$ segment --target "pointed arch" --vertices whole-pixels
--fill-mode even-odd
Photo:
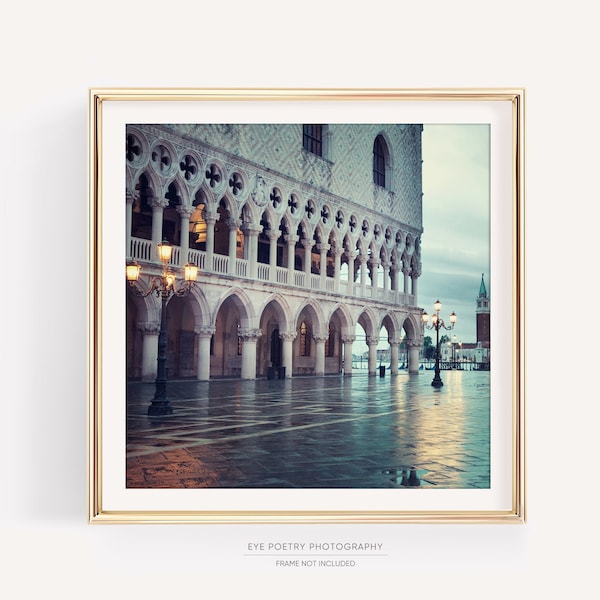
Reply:
[[[373,183],[378,186],[387,189],[391,189],[392,171],[393,167],[392,162],[391,146],[389,138],[385,132],[380,132],[375,138],[373,145]]]

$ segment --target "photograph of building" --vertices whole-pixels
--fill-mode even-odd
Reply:
[[[385,329],[391,355],[390,370],[397,368],[399,340],[404,337],[411,348],[412,368],[418,369],[418,351],[422,341],[417,282],[421,273],[420,238],[422,230],[421,125],[299,125],[130,125],[127,130],[127,260],[137,262],[148,276],[160,274],[161,264],[156,251],[164,239],[174,248],[169,267],[176,275],[188,262],[198,266],[198,279],[189,296],[168,302],[167,371],[168,379],[235,377],[245,379],[351,373],[352,346],[359,325],[370,348],[369,371],[375,373],[380,332]],[[152,294],[144,298],[130,294],[127,299],[128,376],[151,382],[156,376],[157,344],[160,322],[160,302]]]
[[[454,329],[455,311],[443,324],[441,304],[430,290],[457,305],[473,280],[471,264],[455,269],[448,260],[462,258],[448,232],[442,233],[448,244],[428,265],[433,281],[423,269],[423,240],[423,125],[419,124],[130,124],[126,131],[126,251],[127,487],[390,488],[489,488],[489,372],[463,372],[446,354],[450,346],[439,343],[440,329]],[[490,157],[485,146],[486,126],[474,132],[483,145],[473,144],[471,128],[458,127],[459,148],[468,148],[485,167]],[[483,278],[477,306],[477,337],[485,326],[489,349],[489,306]],[[475,238],[486,240],[485,227],[474,228],[467,218],[454,232],[464,249]],[[486,196],[478,190],[463,196],[475,199],[485,225]],[[472,301],[461,305],[463,323],[476,320]],[[431,352],[431,328],[438,358],[433,382]],[[418,298],[421,278],[429,292],[425,304]],[[460,178],[461,192],[468,189],[469,166]],[[434,271],[441,265],[451,274],[445,279]]]

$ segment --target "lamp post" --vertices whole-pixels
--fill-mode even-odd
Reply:
[[[457,341],[457,336],[453,334],[452,341],[452,369],[456,369],[457,367],[457,360],[456,355],[457,355],[456,351]]]
[[[435,371],[434,378],[431,385],[435,387],[442,387],[443,383],[440,376],[440,353],[439,330],[442,328],[449,330],[453,329],[455,323],[457,318],[454,312],[451,313],[450,318],[450,326],[446,326],[440,315],[442,304],[438,299],[434,304],[434,313],[432,317],[431,325],[428,324],[429,316],[424,310],[422,316],[424,327],[428,329],[435,329],[436,333]]]
[[[176,290],[176,276],[167,266],[172,256],[172,247],[166,239],[157,246],[159,258],[162,262],[163,268],[161,275],[152,277],[148,291],[144,293],[139,290],[136,283],[139,279],[141,266],[135,261],[126,265],[126,277],[131,287],[137,295],[145,297],[154,292],[156,296],[161,298],[161,314],[158,344],[157,367],[157,374],[155,382],[155,395],[148,409],[148,415],[155,416],[160,416],[172,414],[172,408],[169,403],[166,392],[167,377],[166,372],[167,324],[166,308],[169,298],[173,295],[183,297],[188,295],[197,277],[198,267],[189,263],[184,266],[184,282],[180,288]]]

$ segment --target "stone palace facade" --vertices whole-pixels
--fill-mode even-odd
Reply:
[[[384,331],[389,344],[391,373],[398,373],[398,345],[403,338],[409,345],[409,370],[416,371],[424,331],[417,299],[417,283],[421,272],[422,194],[421,125],[344,124],[312,125],[295,124],[131,125],[126,130],[126,258],[141,265],[140,288],[148,287],[151,277],[163,271],[155,249],[164,238],[174,246],[169,268],[180,278],[183,265],[189,262],[199,266],[198,280],[188,297],[172,296],[167,305],[167,371],[169,379],[235,377],[244,379],[351,373],[352,345],[360,331],[369,348],[369,374],[377,370],[377,347]],[[153,293],[145,297],[127,293],[127,375],[131,379],[152,380],[156,375],[161,302]]]

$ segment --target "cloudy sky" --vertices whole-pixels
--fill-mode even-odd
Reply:
[[[449,313],[455,311],[458,317],[453,335],[463,342],[476,342],[475,302],[483,272],[488,294],[491,298],[490,279],[489,204],[490,200],[489,171],[489,125],[424,125],[423,137],[423,199],[422,274],[418,283],[418,304],[431,314],[435,300],[442,301],[442,317],[448,322]]]

